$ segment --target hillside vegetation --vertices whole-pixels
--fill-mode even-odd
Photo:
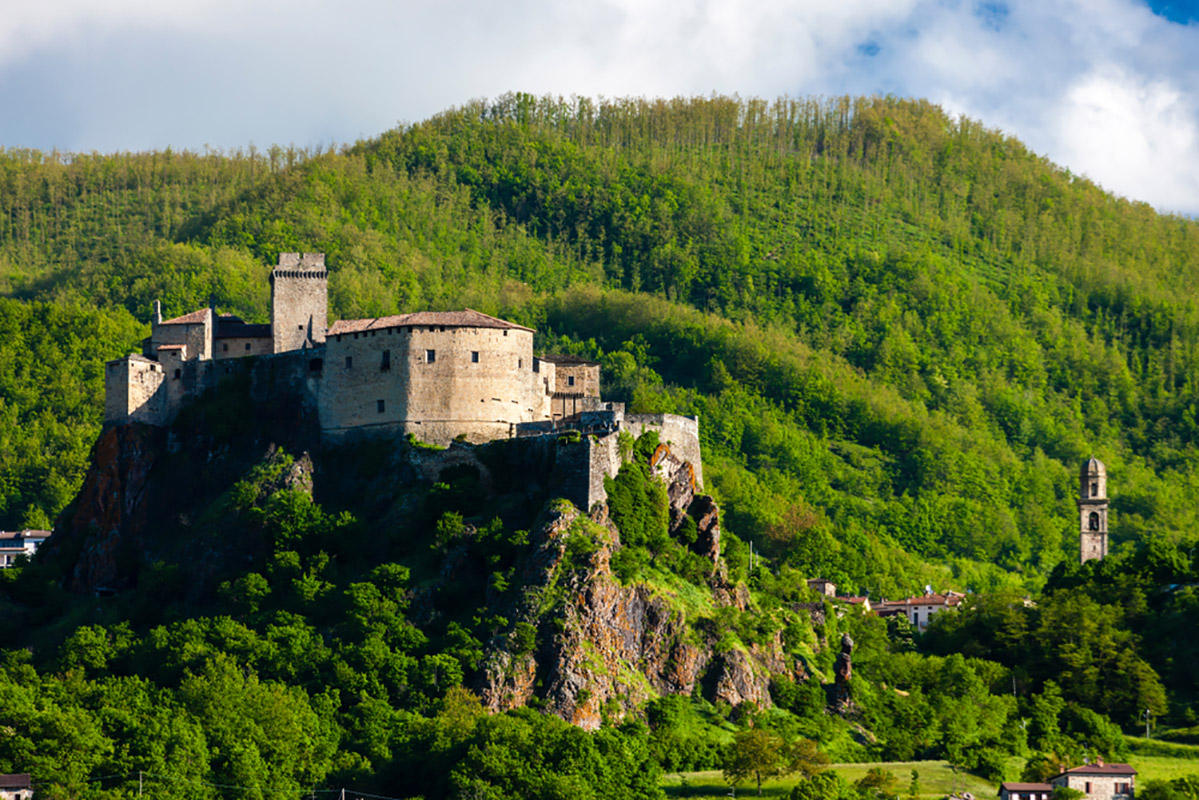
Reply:
[[[721,97],[652,101],[537,98],[518,94],[449,111],[340,150],[89,155],[10,150],[0,154],[0,529],[49,526],[79,489],[103,413],[103,361],[137,349],[156,298],[170,316],[216,302],[252,321],[267,319],[270,269],[280,251],[325,251],[333,318],[468,306],[537,328],[539,349],[586,355],[603,363],[605,395],[635,410],[699,414],[708,489],[720,502],[730,580],[749,586],[751,611],[733,616],[696,601],[694,566],[664,541],[620,577],[692,596],[691,621],[720,647],[780,646],[814,678],[774,682],[768,723],[787,737],[811,736],[843,758],[947,758],[995,777],[1014,753],[1049,760],[1079,756],[1084,745],[1120,756],[1126,727],[1147,707],[1171,725],[1195,726],[1195,657],[1173,633],[1199,624],[1199,579],[1196,428],[1199,393],[1199,224],[1111,196],[998,132],[924,102],[883,98],[766,101]],[[453,486],[403,531],[413,549],[338,551],[376,511],[369,496],[299,498],[264,483],[262,498],[238,509],[212,496],[172,536],[247,529],[265,544],[204,591],[151,557],[129,568],[137,589],[99,610],[63,594],[65,563],[41,563],[3,574],[0,630],[15,647],[3,651],[0,707],[45,715],[42,728],[0,746],[0,769],[19,770],[34,751],[91,752],[95,758],[48,766],[73,793],[95,776],[194,764],[186,779],[298,790],[337,775],[394,796],[389,781],[418,772],[421,749],[444,757],[445,779],[420,791],[464,796],[511,767],[485,764],[488,748],[545,740],[544,772],[485,796],[554,795],[546,782],[560,770],[601,796],[653,796],[656,784],[633,785],[644,761],[668,769],[716,768],[719,750],[749,719],[716,707],[654,700],[644,719],[590,738],[529,712],[486,718],[453,686],[474,684],[482,646],[506,627],[463,600],[433,627],[405,614],[430,557],[470,491]],[[845,621],[861,648],[856,718],[829,720],[819,686],[841,631],[788,617],[791,604],[810,601],[803,578],[831,577],[845,592],[897,597],[931,586],[989,593],[920,642],[873,619]],[[1077,559],[1077,467],[1092,453],[1108,465],[1113,557],[1100,568],[1066,568]],[[533,517],[474,520],[507,587]],[[249,733],[228,728],[216,695],[266,726]],[[249,453],[227,483],[266,474]],[[103,716],[107,706],[141,710],[127,721]],[[150,740],[174,743],[146,756]],[[985,698],[960,713],[960,698]]]

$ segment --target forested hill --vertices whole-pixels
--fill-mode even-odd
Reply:
[[[1195,542],[1196,428],[1199,224],[1114,197],[977,121],[952,118],[930,103],[889,98],[763,101],[721,97],[666,100],[556,100],[517,94],[466,106],[337,151],[167,152],[105,155],[5,151],[0,169],[0,528],[47,525],[74,493],[102,414],[102,362],[135,348],[156,297],[169,315],[202,306],[212,291],[223,309],[265,320],[269,267],[280,251],[325,251],[335,318],[467,305],[537,327],[541,344],[602,359],[607,393],[637,408],[700,414],[710,486],[725,507],[727,528],[776,560],[856,590],[894,596],[930,584],[980,589],[1013,582],[1036,586],[1057,562],[1076,558],[1076,470],[1092,453],[1109,464],[1114,551],[1148,540]]]
[[[745,769],[747,751],[815,772],[821,757],[869,762],[944,759],[992,780],[1040,780],[1084,758],[1130,759],[1125,735],[1150,715],[1161,738],[1199,738],[1199,641],[1179,633],[1199,629],[1199,465],[1196,442],[1199,224],[1110,196],[999,133],[918,100],[555,100],[513,95],[469,105],[340,150],[117,154],[0,153],[0,529],[59,525],[34,561],[0,571],[0,773],[30,771],[46,798],[208,797],[214,788],[248,798],[354,796],[656,798],[661,770]],[[155,298],[169,317],[206,305],[266,321],[271,267],[280,251],[326,252],[333,319],[467,306],[533,326],[538,350],[581,354],[602,362],[604,394],[637,410],[699,414],[706,486],[719,505],[719,555],[709,514],[671,521],[672,495],[651,476],[656,437],[622,442],[623,465],[593,516],[554,500],[537,451],[503,441],[471,450],[493,479],[460,464],[422,482],[414,463],[444,457],[412,440],[323,445],[292,397],[255,407],[236,375],[188,408],[168,431],[130,424],[101,432],[104,361],[138,349]],[[975,592],[922,633],[816,595],[805,578],[832,578],[843,593],[900,598],[929,585]],[[1108,464],[1113,556],[1077,568],[1078,468],[1092,454]],[[798,800],[897,799],[896,777],[875,769],[855,787],[827,773],[794,789]],[[1193,798],[1194,778],[1137,787],[1142,800]],[[580,443],[571,432],[545,445],[553,454]],[[913,770],[908,796],[930,800]]]

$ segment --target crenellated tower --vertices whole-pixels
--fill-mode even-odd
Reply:
[[[281,353],[325,343],[327,323],[327,272],[323,253],[280,253],[278,264],[270,275],[272,308],[271,313],[272,353]]]
[[[1078,503],[1080,514],[1080,563],[1095,559],[1102,559],[1108,554],[1108,529],[1107,525],[1108,501],[1106,486],[1106,470],[1103,463],[1092,457],[1082,465],[1080,473],[1080,497]]]

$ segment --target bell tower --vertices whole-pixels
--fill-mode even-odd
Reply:
[[[1103,463],[1092,457],[1082,465],[1080,473],[1080,495],[1078,503],[1080,515],[1080,563],[1095,559],[1102,559],[1108,554],[1108,532],[1107,528],[1108,502],[1106,487],[1106,470]]]

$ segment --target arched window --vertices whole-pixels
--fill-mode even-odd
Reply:
[[[1096,531],[1100,530],[1100,518],[1098,512],[1091,512],[1089,516],[1089,521],[1088,526],[1090,531]]]

